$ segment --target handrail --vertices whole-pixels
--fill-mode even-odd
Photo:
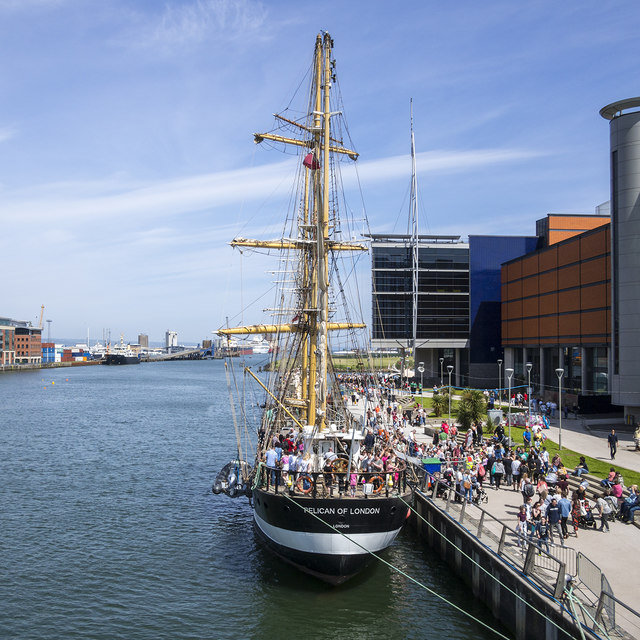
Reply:
[[[471,504],[480,514],[480,518],[477,527],[476,538],[481,539],[483,531],[490,534],[493,523],[494,535],[498,536],[497,551],[499,556],[506,557],[505,550],[507,537],[526,552],[522,566],[522,573],[534,579],[551,592],[556,599],[561,598],[566,582],[566,573],[568,568],[575,572],[577,551],[549,543],[553,552],[548,552],[542,545],[538,545],[537,540],[524,536],[476,503]],[[467,515],[467,501],[465,496],[447,483],[442,483],[440,479],[425,471],[425,476],[424,480],[429,482],[432,497],[438,495],[438,485],[441,484],[447,488],[446,504],[443,510],[450,514],[450,504],[454,496],[458,496],[462,501],[462,506],[457,521],[462,525]],[[551,570],[556,577],[552,580],[545,580],[543,575],[539,571],[534,573],[534,568]],[[513,565],[513,558],[509,557],[509,562]]]

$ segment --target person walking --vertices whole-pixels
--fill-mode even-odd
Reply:
[[[601,520],[601,524],[598,531],[604,532],[605,529],[609,533],[609,527],[608,520],[610,515],[612,511],[610,506],[606,500],[606,493],[603,493],[597,500],[596,504],[598,509]]]
[[[558,534],[561,546],[564,546],[564,535],[561,526],[561,510],[555,497],[553,497],[547,509],[546,514],[548,521],[550,541],[554,544],[554,532]]]
[[[549,553],[549,529],[545,515],[541,517],[536,527],[535,534],[538,540],[537,544],[538,548],[538,553],[540,554],[542,549],[542,545],[544,544],[546,552]]]
[[[572,510],[572,504],[568,497],[567,493],[566,491],[562,493],[562,496],[558,502],[558,505],[560,509],[561,517],[560,521],[562,532],[563,538],[566,539],[568,538],[568,533],[567,522]]]
[[[610,434],[608,436],[608,443],[610,450],[611,460],[615,459],[615,455],[617,451],[618,438],[615,432],[615,429],[612,429]]]
[[[505,468],[502,459],[498,459],[494,464],[494,473],[495,489],[499,491],[502,478],[505,472]]]
[[[521,551],[525,551],[525,545],[527,530],[527,512],[526,507],[523,503],[520,507],[517,517],[516,529],[517,535],[517,544]]]

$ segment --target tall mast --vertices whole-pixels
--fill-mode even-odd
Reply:
[[[411,150],[412,172],[410,199],[411,246],[412,252],[412,354],[414,362],[414,370],[417,364],[416,342],[417,334],[418,304],[418,222],[417,195],[417,182],[416,169],[415,146],[413,123],[413,115],[412,98],[410,103],[411,135]]]
[[[305,423],[321,430],[326,426],[328,391],[328,332],[332,331],[365,328],[361,322],[329,322],[329,256],[337,251],[367,251],[366,245],[338,240],[330,235],[330,212],[331,154],[345,155],[355,161],[358,155],[355,151],[344,147],[342,141],[331,137],[331,87],[333,79],[332,42],[329,33],[318,34],[315,45],[313,73],[309,106],[310,112],[305,125],[280,116],[275,116],[300,131],[301,138],[292,138],[273,133],[255,133],[254,138],[257,143],[267,140],[310,149],[311,153],[305,159],[303,203],[299,220],[302,224],[297,237],[272,240],[256,240],[237,238],[230,243],[235,247],[249,247],[267,249],[300,251],[299,275],[301,284],[298,302],[299,313],[289,322],[270,325],[265,324],[219,329],[218,335],[281,334],[299,334],[297,355],[301,368],[299,397],[295,398],[284,395],[277,402],[292,407]],[[283,386],[279,393],[285,394],[287,389]]]
[[[326,423],[328,352],[328,334],[329,278],[328,247],[326,243],[329,239],[329,207],[330,129],[331,49],[332,43],[329,34],[324,33],[324,61],[323,96],[324,100],[323,121],[323,189],[320,209],[321,213],[318,222],[318,248],[319,292],[318,306],[320,319],[318,337],[318,349],[320,357],[320,377],[318,406],[320,414],[319,426],[321,431]]]
[[[316,170],[313,174],[313,190],[312,209],[315,225],[316,243],[310,254],[312,265],[310,272],[311,303],[315,311],[311,311],[309,321],[308,403],[308,421],[309,425],[315,425],[317,412],[317,372],[318,352],[317,347],[318,325],[318,264],[320,259],[318,246],[320,211],[320,172]],[[323,59],[323,48],[322,37],[317,35],[314,60],[315,80],[313,86],[314,90],[313,101],[314,106],[312,131],[313,135],[313,148],[314,158],[320,158],[320,151],[322,127],[321,110],[321,94]]]

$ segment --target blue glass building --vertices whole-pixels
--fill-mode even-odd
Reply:
[[[535,236],[505,236],[469,235],[470,284],[469,375],[473,387],[492,387],[497,385],[499,373],[498,359],[503,359],[501,343],[501,264],[510,260],[520,257],[535,250],[539,239]]]

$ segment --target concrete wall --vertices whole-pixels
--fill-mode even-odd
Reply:
[[[579,631],[568,616],[562,613],[558,603],[531,584],[528,580],[512,569],[492,551],[483,545],[480,541],[421,494],[416,493],[415,509],[433,528],[417,517],[412,516],[412,523],[427,545],[431,548],[469,585],[474,596],[486,604],[496,619],[514,634],[517,640],[551,640],[580,637]],[[483,571],[459,550],[460,549],[488,572]],[[585,638],[595,638],[585,629]],[[551,618],[564,632],[559,629],[546,618]],[[527,606],[525,602],[530,603],[533,607]]]

